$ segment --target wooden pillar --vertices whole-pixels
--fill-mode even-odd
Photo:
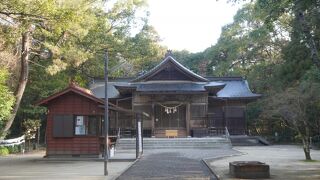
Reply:
[[[119,121],[118,123],[119,119],[119,114],[117,110],[116,112],[116,116],[115,129],[118,130],[119,130]],[[118,98],[116,101],[116,106],[119,107]],[[117,133],[119,133],[118,131]],[[121,131],[121,130],[120,129],[120,131]]]
[[[152,102],[152,107],[151,122],[151,137],[154,137],[155,135],[155,104],[156,103]]]
[[[186,106],[186,131],[187,131],[186,135],[189,136],[190,136],[190,103],[187,103]]]

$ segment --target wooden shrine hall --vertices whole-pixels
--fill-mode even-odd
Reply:
[[[225,133],[226,128],[231,135],[241,135],[246,133],[246,104],[259,98],[262,95],[252,93],[246,80],[241,77],[203,77],[191,71],[174,59],[170,53],[168,53],[162,62],[146,73],[136,78],[126,78],[110,79],[108,86],[108,97],[113,104],[125,109],[131,109],[135,112],[143,113],[143,135],[146,137],[168,137],[169,135],[175,137],[202,137],[216,135]],[[110,131],[116,133],[120,127],[121,135],[129,137],[134,136],[135,122],[134,117],[129,114],[115,112],[111,114],[110,123]],[[101,99],[105,98],[104,91],[104,80],[94,79],[90,85],[90,89],[94,96]]]

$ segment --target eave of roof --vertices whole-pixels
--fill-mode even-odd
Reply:
[[[73,92],[80,95],[90,99],[94,101],[99,103],[104,104],[104,102],[103,100],[96,97],[92,94],[90,90],[82,88],[74,84],[70,84],[67,88],[50,96],[35,103],[35,105],[40,106],[46,106],[49,102],[50,101],[69,92]]]
[[[209,100],[212,99],[212,100],[225,101],[243,101],[247,103],[255,101],[263,96],[259,94],[254,94],[257,96],[239,97],[221,97],[213,96],[209,96]]]
[[[187,68],[185,67],[177,61],[171,56],[169,55],[160,63],[152,69],[146,73],[142,75],[131,81],[132,82],[137,82],[142,81],[155,74],[160,71],[161,71],[165,64],[170,62],[172,63],[179,69],[184,73],[193,78],[198,80],[200,82],[208,82],[208,79],[205,78],[193,72]]]
[[[207,92],[215,94],[217,98],[224,99],[229,99],[238,100],[245,99],[250,100],[259,98],[262,95],[253,93],[250,89],[246,80],[241,77],[211,77],[208,79],[212,80],[214,79],[215,81],[206,82],[202,82],[178,81],[155,81],[129,82],[123,82],[109,83],[108,87],[111,83],[114,88],[118,93],[124,92],[125,94],[129,92],[131,93],[135,91],[142,93],[149,94],[191,94]],[[180,88],[176,87],[180,86]]]

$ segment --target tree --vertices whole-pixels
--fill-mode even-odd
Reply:
[[[25,89],[29,78],[29,62],[42,66],[42,60],[49,60],[53,63],[46,68],[49,73],[54,74],[69,67],[70,74],[74,74],[74,68],[76,68],[92,57],[103,48],[112,48],[112,42],[116,42],[121,41],[124,37],[133,21],[136,10],[144,4],[144,1],[137,0],[133,1],[125,0],[116,2],[108,10],[104,10],[104,2],[96,1],[77,0],[63,1],[41,0],[37,1],[27,0],[5,0],[0,2],[1,35],[3,35],[5,39],[7,47],[20,50],[20,75],[15,92],[16,100],[11,115],[6,124],[4,132],[8,131],[17,113]],[[94,35],[104,34],[106,38],[95,40]],[[89,36],[96,41],[94,42],[87,41]],[[96,45],[100,42],[100,46]]]
[[[317,41],[319,34],[319,18],[320,13],[318,10],[320,7],[319,1],[309,0],[300,1],[298,0],[258,0],[256,3],[267,16],[265,20],[266,24],[271,25],[278,20],[282,15],[288,15],[293,17],[290,23],[292,24],[296,23],[296,26],[291,26],[295,32],[300,35],[300,39],[305,45],[308,49],[310,54],[310,58],[315,66],[320,69],[319,45]],[[241,0],[231,0],[233,2],[237,2]]]
[[[312,131],[314,124],[312,119],[308,115],[308,109],[310,109],[310,102],[320,102],[320,97],[318,94],[319,84],[310,83],[300,83],[302,84],[292,87],[288,88],[284,91],[273,96],[270,100],[266,108],[261,115],[262,118],[266,118],[268,119],[276,117],[286,125],[297,133],[298,137],[302,142],[306,160],[311,160],[310,147],[310,142],[312,135]]]
[[[3,26],[2,30],[9,32],[7,38],[15,37],[14,42],[19,44],[17,45],[21,47],[20,54],[20,75],[15,92],[16,100],[11,114],[5,126],[3,131],[7,132],[10,128],[18,110],[24,91],[28,81],[29,73],[29,63],[32,49],[37,49],[35,53],[41,53],[41,50],[44,45],[44,41],[40,41],[43,39],[57,37],[58,33],[64,39],[67,30],[71,30],[70,28],[72,23],[78,25],[83,22],[81,18],[77,18],[77,13],[82,12],[88,8],[80,9],[81,5],[86,5],[82,2],[79,3],[80,6],[75,7],[75,3],[71,6],[60,2],[50,1],[22,1],[18,0],[14,1],[7,0],[5,1],[1,1],[0,6],[0,16]],[[59,43],[58,39],[57,43]]]
[[[9,89],[6,83],[9,74],[8,74],[7,70],[1,68],[0,71],[0,137],[4,136],[3,135],[3,133],[1,130],[3,126],[5,123],[6,118],[10,115],[14,101],[14,97],[12,93]]]
[[[245,5],[235,14],[233,22],[223,27],[219,38],[217,44],[205,50],[205,58],[210,60],[211,72],[212,74],[220,76],[233,75],[250,76],[250,72],[254,67],[264,65],[264,66],[277,64],[281,63],[281,50],[288,42],[286,35],[290,30],[286,24],[288,17],[282,16],[278,21],[271,25],[267,25],[265,22],[265,14],[256,3],[250,3]]]

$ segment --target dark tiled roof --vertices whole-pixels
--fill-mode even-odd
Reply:
[[[212,77],[208,76],[210,77],[204,77],[210,81],[240,81],[244,80],[243,77],[239,76],[234,76],[220,77]]]
[[[149,84],[137,84],[137,89],[135,89],[139,92],[182,92],[180,93],[184,92],[188,93],[189,92],[202,92],[206,91],[204,87],[204,84],[194,83],[151,83]]]
[[[252,93],[252,92],[249,88],[248,84],[246,80],[228,80],[226,81],[219,81],[217,82],[222,82],[226,84],[226,86],[217,93],[217,97],[222,98],[256,98],[262,96],[259,94]]]
[[[149,93],[153,92],[158,93],[189,93],[204,92],[208,89],[213,88],[223,88],[217,92],[217,98],[236,99],[243,99],[247,98],[254,99],[259,97],[262,95],[258,94],[252,93],[248,85],[247,81],[240,77],[234,77],[230,78],[224,77],[216,77],[216,81],[206,82],[197,82],[199,83],[191,82],[160,82],[138,83],[132,83],[119,81],[113,82],[109,82],[108,89],[108,98],[117,98],[122,97],[117,89],[118,87],[123,88],[134,89],[139,92]],[[104,98],[104,81],[95,81],[95,83],[91,84],[90,88],[92,92],[96,97],[100,98]]]
[[[105,84],[103,80],[96,80],[91,83],[89,88],[94,95],[99,98],[105,98]],[[129,85],[129,83],[128,82],[124,82],[119,80],[115,81],[110,81],[109,80],[107,89],[108,93],[108,98],[117,98],[121,97],[119,91],[114,87],[117,85]]]

